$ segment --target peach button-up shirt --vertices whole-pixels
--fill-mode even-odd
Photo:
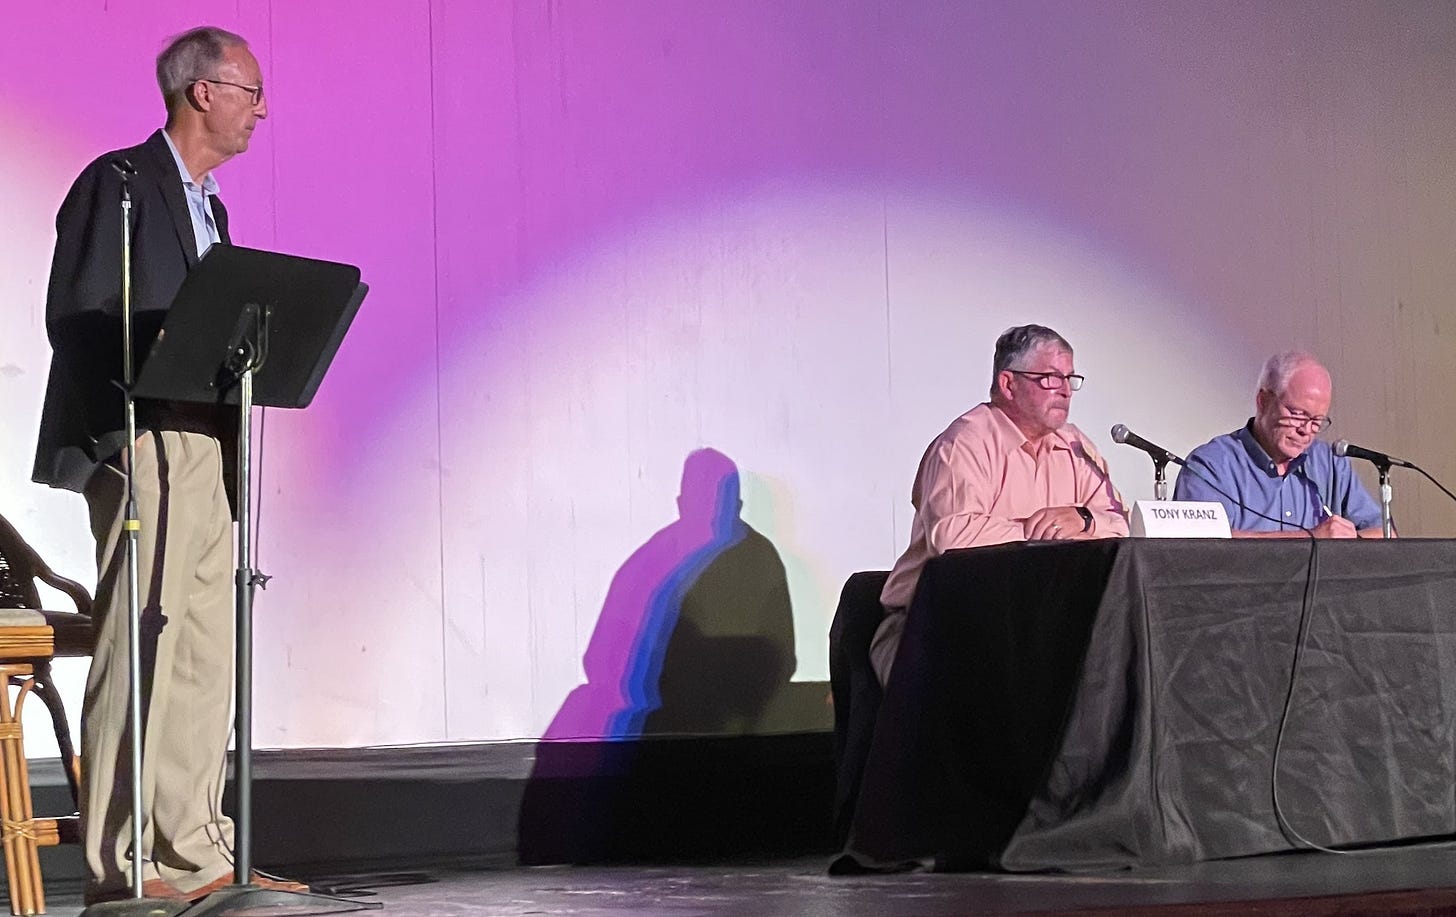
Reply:
[[[909,605],[922,568],[928,559],[951,549],[998,544],[1024,540],[1024,519],[1047,506],[1085,505],[1094,517],[1092,532],[1100,537],[1127,536],[1128,526],[1122,499],[1109,477],[1104,459],[1087,436],[1069,422],[1033,447],[1003,410],[984,402],[956,419],[930,444],[920,462],[910,498],[915,510],[908,547],[894,566],[880,599],[890,611],[902,611]]]

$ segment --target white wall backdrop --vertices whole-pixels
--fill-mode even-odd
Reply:
[[[218,171],[239,243],[359,263],[373,291],[316,402],[306,413],[269,412],[263,436],[260,566],[276,578],[257,602],[257,744],[266,747],[539,738],[586,675],[582,658],[628,561],[674,520],[685,458],[707,446],[738,466],[745,522],[774,545],[788,583],[798,695],[779,714],[720,727],[761,731],[826,726],[827,630],[841,582],[854,570],[889,567],[909,534],[909,486],[924,443],[986,392],[993,338],[1012,323],[1049,323],[1072,341],[1087,382],[1071,415],[1102,444],[1127,499],[1151,497],[1151,464],[1105,435],[1118,421],[1180,453],[1244,422],[1263,357],[1296,344],[1321,353],[1336,376],[1334,435],[1414,458],[1447,484],[1456,483],[1456,376],[1448,341],[1456,322],[1456,15],[1449,3],[1204,3],[592,2],[274,3],[237,0],[216,21],[249,35],[266,71],[271,113],[248,154]],[[0,35],[0,439],[0,509],[66,574],[94,577],[81,499],[27,483],[47,360],[43,311],[54,211],[74,174],[97,152],[138,141],[161,120],[148,69],[161,40],[205,15],[190,3],[74,3],[15,13]],[[1396,479],[1396,511],[1406,535],[1456,535],[1456,508],[1414,476]],[[43,728],[28,719],[32,754],[44,753]],[[78,711],[79,666],[64,673]]]

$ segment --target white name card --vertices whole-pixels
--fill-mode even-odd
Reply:
[[[1135,502],[1130,519],[1130,529],[1132,537],[1165,538],[1231,538],[1231,533],[1224,506],[1218,502],[1172,501],[1139,501]]]

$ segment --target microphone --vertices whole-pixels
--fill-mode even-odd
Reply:
[[[1356,445],[1342,439],[1335,443],[1333,449],[1337,456],[1364,459],[1380,466],[1388,467],[1392,465],[1419,470],[1416,465],[1408,461]]]
[[[1120,444],[1125,444],[1141,450],[1149,454],[1155,462],[1164,463],[1171,462],[1181,466],[1185,464],[1183,459],[1165,449],[1142,438],[1128,429],[1126,425],[1120,423],[1113,426],[1110,431],[1113,441]]]
[[[136,174],[136,170],[127,158],[121,157],[115,157],[110,160],[110,165],[114,169],[124,178],[132,176]]]

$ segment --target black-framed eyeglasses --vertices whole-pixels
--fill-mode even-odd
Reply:
[[[1035,380],[1040,387],[1047,390],[1059,390],[1064,382],[1069,386],[1072,391],[1079,391],[1085,381],[1085,377],[1079,374],[1064,374],[1053,372],[1035,372],[1016,370],[1007,370],[1014,374]]]
[[[206,82],[214,84],[230,86],[237,88],[243,89],[251,94],[251,105],[255,107],[260,104],[264,96],[264,89],[261,85],[255,86],[250,86],[233,82],[207,78],[200,78],[194,82]]]
[[[1281,401],[1280,406],[1283,415],[1280,419],[1280,423],[1291,427],[1297,430],[1306,428],[1316,435],[1333,424],[1333,418],[1328,415],[1311,415],[1301,410],[1291,408]]]

